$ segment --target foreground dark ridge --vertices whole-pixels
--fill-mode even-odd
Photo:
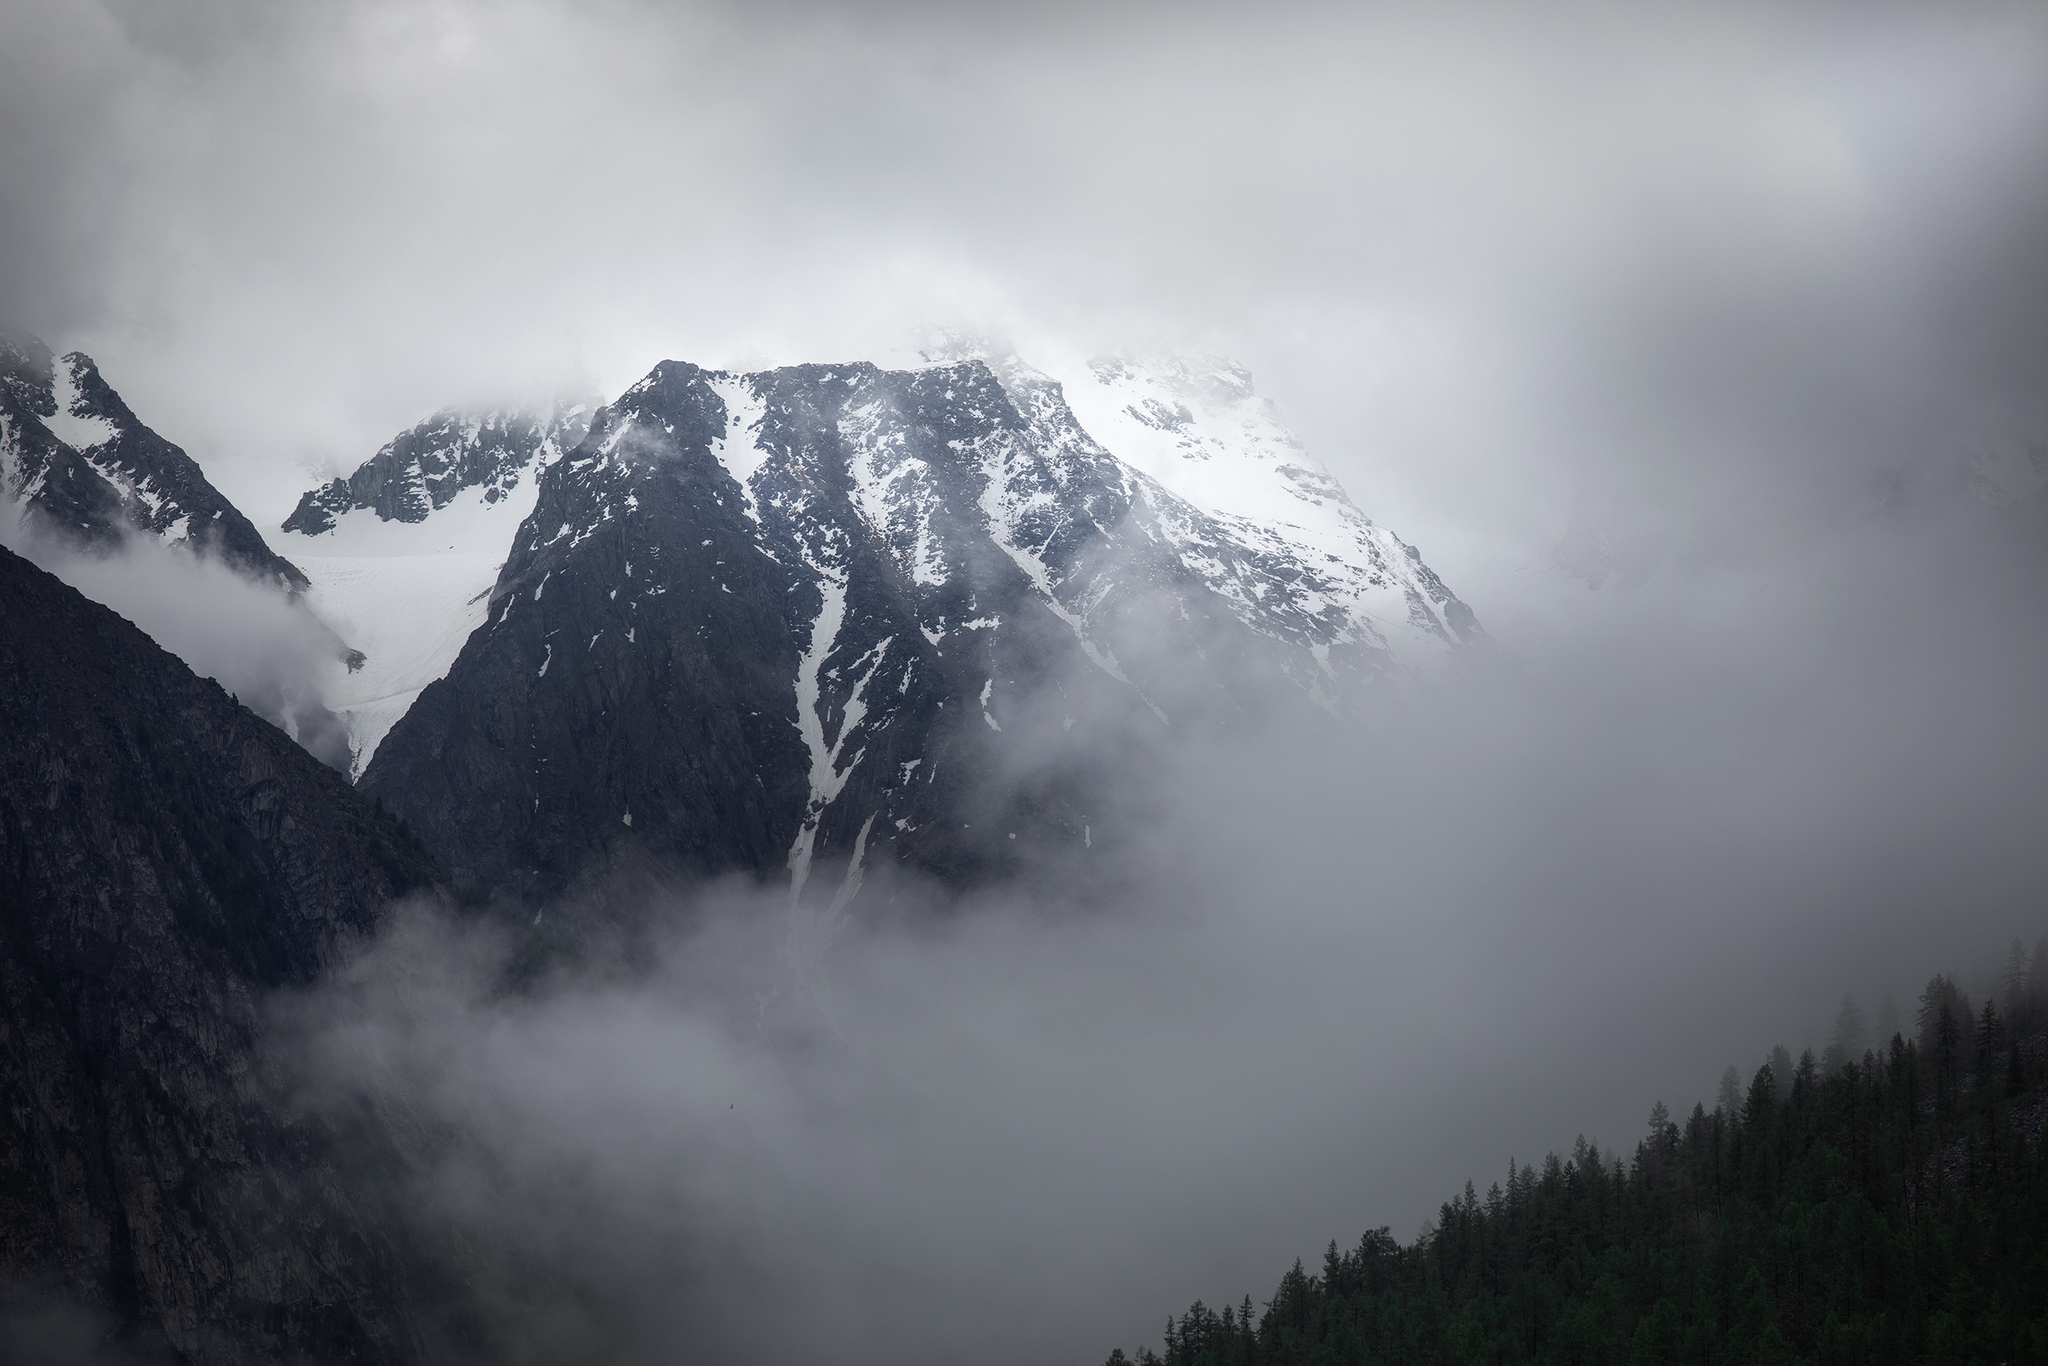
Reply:
[[[0,833],[0,1299],[0,1323],[56,1305],[80,1307],[147,1359],[219,1362],[416,1359],[421,1336],[405,1310],[416,1276],[378,1213],[339,1195],[328,1168],[331,1134],[285,1115],[264,1083],[257,1050],[261,996],[315,978],[355,935],[373,932],[393,897],[440,881],[419,843],[335,773],[119,617],[3,548],[0,552]]]
[[[2048,940],[2025,972],[2014,970],[2004,1000],[1974,1013],[1950,980],[1936,976],[1923,999],[1918,1033],[1827,1071],[1808,1052],[1792,1067],[1764,1065],[1746,1093],[1674,1124],[1660,1102],[1651,1113],[1650,1133],[1627,1162],[1581,1141],[1571,1157],[1516,1169],[1481,1198],[1471,1185],[1441,1209],[1434,1229],[1404,1248],[1382,1226],[1347,1252],[1330,1243],[1320,1276],[1294,1263],[1256,1319],[1251,1297],[1219,1314],[1199,1302],[1165,1327],[1163,1352],[1139,1351],[1144,1366],[1263,1366],[1267,1363],[1703,1363],[2044,1362],[2048,1351]],[[1132,1361],[1118,1348],[1108,1366]]]

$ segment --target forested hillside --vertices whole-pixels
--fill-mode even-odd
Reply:
[[[1517,1168],[1481,1196],[1471,1185],[1441,1208],[1434,1227],[1405,1248],[1380,1227],[1347,1251],[1331,1242],[1318,1275],[1296,1262],[1260,1311],[1249,1298],[1218,1313],[1199,1302],[1165,1328],[1163,1351],[1141,1350],[1134,1361],[1150,1366],[1260,1366],[1265,1363],[1838,1363],[2048,1362],[2048,979],[2048,939],[2030,957],[2014,943],[2002,995],[1976,1008],[1954,980],[1937,974],[1922,995],[1915,1028],[1857,1056],[1842,1041],[1859,1029],[1852,1005],[1822,1059],[1776,1050],[1743,1091],[1724,1080],[1722,1103],[1675,1122],[1660,1101],[1650,1113],[1649,1133],[1626,1160],[1580,1141],[1572,1156]],[[1133,1360],[1117,1349],[1108,1366]]]

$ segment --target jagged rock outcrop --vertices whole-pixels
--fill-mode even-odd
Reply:
[[[264,994],[313,980],[356,936],[374,930],[393,897],[438,885],[440,875],[416,840],[340,777],[118,617],[7,550],[0,553],[0,905],[0,1279],[75,1301],[125,1327],[137,1348],[189,1362],[402,1361],[420,1358],[425,1340],[412,1312],[416,1270],[362,1189],[334,1183],[334,1133],[281,1111],[257,1059]],[[353,1137],[374,1150],[374,1130]]]
[[[334,529],[337,518],[355,509],[368,509],[385,521],[416,523],[446,506],[464,491],[477,490],[484,504],[495,504],[581,439],[597,405],[593,402],[562,402],[544,410],[493,410],[476,414],[453,408],[443,410],[396,437],[350,475],[306,493],[281,529],[312,537]]]
[[[0,341],[0,482],[25,517],[72,540],[110,547],[128,530],[213,557],[241,573],[295,595],[308,587],[304,573],[270,549],[252,523],[207,480],[199,466],[181,449],[142,423],[102,376],[91,358],[76,351],[55,359],[38,340]]]

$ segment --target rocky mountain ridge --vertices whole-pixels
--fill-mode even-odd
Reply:
[[[597,402],[561,400],[545,410],[494,409],[479,413],[446,408],[397,436],[349,476],[306,493],[281,529],[312,537],[335,529],[336,519],[358,510],[372,511],[380,520],[414,524],[447,507],[459,494],[474,490],[486,506],[498,503],[579,441],[588,427]]]
[[[76,543],[112,549],[124,534],[136,534],[216,559],[243,574],[295,597],[309,585],[302,571],[270,549],[260,532],[206,477],[195,460],[141,422],[82,351],[55,358],[39,340],[0,338],[0,485],[25,522]]]

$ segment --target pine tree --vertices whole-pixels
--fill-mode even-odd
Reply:
[[[1960,1086],[1961,1037],[1954,1012],[1949,1004],[1944,1002],[1937,1007],[1932,1054],[1934,1062],[1937,1105],[1943,1114],[1952,1112]]]
[[[1955,985],[1945,974],[1937,973],[1930,980],[1920,996],[1915,1015],[1915,1041],[1921,1053],[1931,1059],[1936,1056],[1936,1028],[1942,1008],[1947,1005],[1952,1011],[1957,993]]]
[[[2016,936],[2008,947],[2004,976],[2004,1004],[2008,1021],[2018,1025],[2027,1013],[2028,984],[2027,955],[2023,941]]]
[[[1865,1019],[1853,996],[1845,994],[1838,1009],[1829,1044],[1823,1056],[1823,1068],[1828,1075],[1839,1073],[1844,1066],[1857,1060],[1868,1048],[1868,1037]]]
[[[1997,1014],[1994,1002],[1987,999],[1976,1023],[1976,1076],[1981,1079],[1993,1079],[2004,1056],[2005,1024]]]
[[[1788,1098],[1794,1075],[1794,1064],[1788,1049],[1781,1043],[1772,1048],[1769,1061],[1772,1069],[1777,1101],[1782,1102]]]
[[[1736,1068],[1731,1062],[1723,1072],[1719,1086],[1717,1108],[1720,1113],[1732,1119],[1740,1113],[1742,1102],[1742,1095],[1740,1077]]]
[[[1976,1059],[1969,1045],[1968,1035],[1974,1015],[1969,999],[1954,980],[1937,972],[1922,994],[1916,1017],[1918,1050],[1932,1071],[1938,1104],[1946,1114],[1965,1085]]]
[[[1742,1113],[1743,1122],[1747,1128],[1758,1129],[1766,1122],[1778,1100],[1778,1085],[1772,1065],[1768,1062],[1760,1066],[1752,1081],[1747,1100]]]
[[[2030,1012],[2029,1033],[2038,1032],[2048,1019],[2048,936],[2043,936],[2036,944],[2027,977],[2026,996]]]

